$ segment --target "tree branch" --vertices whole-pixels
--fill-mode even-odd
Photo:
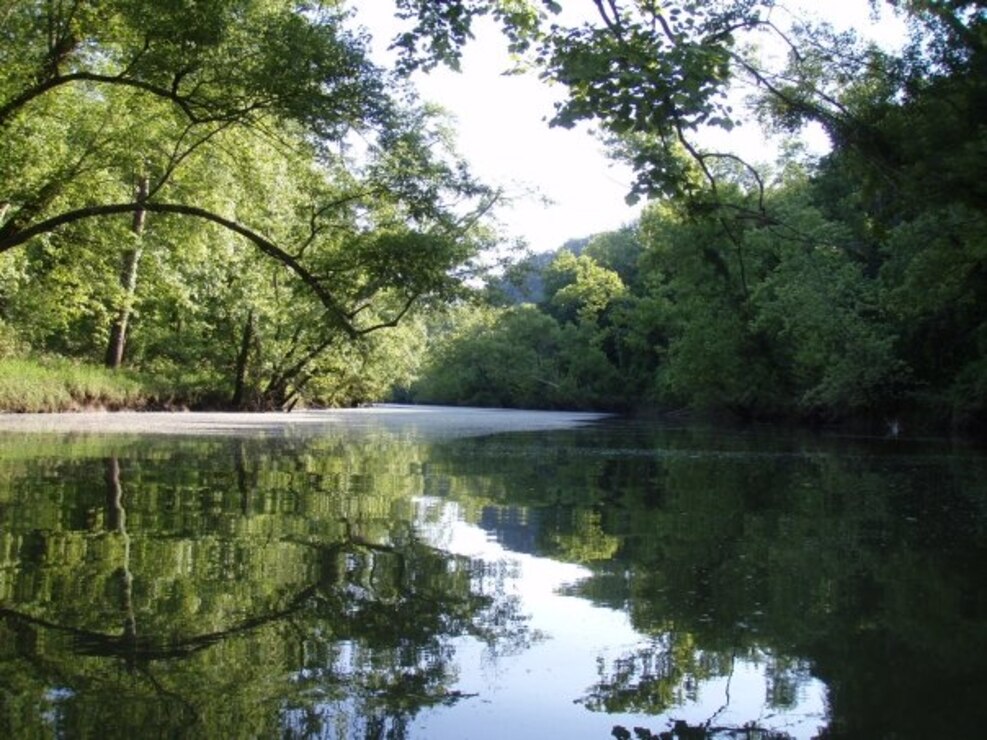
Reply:
[[[82,71],[63,75],[55,74],[37,85],[24,91],[0,107],[0,126],[4,125],[15,112],[37,98],[58,87],[77,82],[88,82],[129,87],[137,89],[174,103],[192,123],[202,123],[236,120],[263,106],[260,102],[221,112],[210,112],[204,103],[196,103],[193,96],[179,94],[177,89],[178,77],[171,88],[159,86],[142,80],[127,77],[123,75],[105,75]]]
[[[762,177],[755,167],[739,156],[735,154],[724,152],[706,152],[701,154],[702,159],[711,158],[720,158],[735,161],[744,167],[753,177],[757,183],[758,189],[758,207],[762,215],[765,210],[764,200],[765,194],[765,185]]]
[[[385,321],[357,330],[357,335],[361,336],[386,328],[391,328],[396,327],[413,306],[421,294],[418,292],[413,292],[407,299],[405,303],[399,312],[389,320]]]
[[[142,208],[149,212],[177,214],[201,219],[218,225],[243,237],[265,254],[283,265],[296,275],[318,298],[337,325],[352,339],[360,334],[352,324],[334,296],[315,275],[305,268],[297,259],[265,237],[237,222],[199,207],[185,204],[150,202],[146,201],[89,206],[66,212],[37,223],[0,239],[0,254],[41,235],[52,232],[63,226],[88,219],[134,212]]]
[[[620,19],[618,14],[613,18],[610,17],[602,0],[593,0],[600,16],[608,28],[614,33],[619,36],[621,33]],[[613,8],[612,2],[608,2],[611,8]]]

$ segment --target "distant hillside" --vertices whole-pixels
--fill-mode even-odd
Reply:
[[[556,250],[532,254],[510,267],[502,277],[492,279],[487,285],[495,302],[504,305],[515,305],[523,303],[541,303],[545,299],[543,276],[544,271],[561,252],[567,251],[577,255],[581,254],[592,241],[593,236],[569,240]]]

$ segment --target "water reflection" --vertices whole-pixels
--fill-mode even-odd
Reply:
[[[433,439],[368,429],[291,438],[167,438],[30,435],[0,437],[0,735],[7,737],[160,735],[190,737],[641,737],[879,737],[976,736],[987,718],[981,696],[987,665],[987,602],[981,585],[987,551],[987,461],[976,452],[847,441],[612,424],[577,430]]]
[[[86,439],[81,446],[36,455],[36,445],[14,440],[7,450],[2,498],[3,559],[0,580],[4,736],[22,737],[42,727],[73,736],[126,735],[157,726],[165,735],[268,736],[289,732],[357,736],[398,733],[421,707],[459,701],[449,639],[465,634],[480,642],[523,638],[523,620],[512,599],[496,596],[496,580],[484,564],[437,550],[416,534],[406,471],[417,449],[395,459],[371,442],[361,451],[325,440],[296,447],[238,440],[145,445],[138,441]]]

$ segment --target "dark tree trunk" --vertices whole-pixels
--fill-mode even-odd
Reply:
[[[246,374],[248,366],[249,355],[254,335],[254,313],[250,310],[243,330],[240,348],[236,359],[234,392],[230,404],[235,408],[242,408],[244,403],[246,384]]]

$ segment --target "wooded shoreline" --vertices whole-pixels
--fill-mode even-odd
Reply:
[[[392,41],[398,55],[383,69],[344,3],[222,2],[174,3],[81,0],[71,3],[11,2],[5,6],[0,72],[0,408],[15,411],[103,408],[280,410],[354,406],[386,399],[429,404],[639,413],[685,409],[689,414],[816,427],[863,425],[887,433],[987,433],[987,62],[987,16],[977,3],[872,2],[908,24],[895,48],[812,20],[776,26],[771,2],[587,3],[589,19],[571,22],[556,2],[400,0],[408,31]],[[455,149],[454,123],[414,92],[414,73],[458,64],[475,19],[494,20],[513,54],[561,92],[550,126],[594,126],[609,151],[633,171],[627,199],[648,201],[637,221],[615,231],[522,250],[501,227],[497,212],[511,197],[500,185],[482,182]],[[744,124],[783,138],[770,163],[704,144],[702,132]],[[830,149],[813,154],[803,144],[809,126],[823,130]],[[741,84],[757,93],[734,110],[731,100]],[[755,54],[767,37],[788,54]]]

